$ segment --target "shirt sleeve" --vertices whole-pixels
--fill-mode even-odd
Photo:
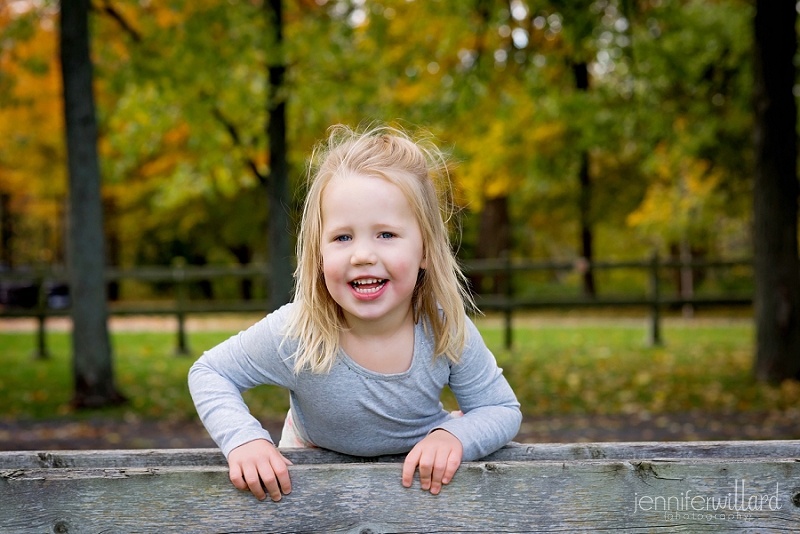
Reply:
[[[514,438],[519,430],[522,419],[519,402],[497,364],[494,356],[486,346],[475,325],[467,318],[467,339],[461,360],[456,364],[452,364],[449,385],[459,404],[463,417],[450,419],[438,427],[452,433],[461,441],[463,448],[463,461],[472,461],[483,457],[502,447]]]
[[[292,350],[296,346],[286,347],[281,345],[283,326],[291,305],[287,305],[269,315],[254,325],[207,351],[194,363],[189,372],[189,388],[199,416],[210,435],[226,456],[235,448],[247,442],[262,438],[274,443],[270,435],[250,413],[242,397],[243,391],[262,384],[271,384],[293,389],[294,381]]]

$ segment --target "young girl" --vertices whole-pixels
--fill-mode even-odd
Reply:
[[[434,147],[387,126],[360,133],[341,126],[334,127],[311,176],[297,246],[295,302],[283,306],[247,330],[206,352],[189,372],[189,387],[202,422],[228,459],[232,484],[264,500],[267,492],[275,502],[291,489],[286,460],[244,403],[240,392],[261,384],[277,384],[290,391],[290,406],[280,446],[317,446],[352,455],[373,456],[408,452],[402,471],[402,484],[409,488],[418,467],[421,488],[435,494],[450,481],[462,461],[476,460],[503,446],[517,434],[521,419],[519,403],[477,330],[465,314],[464,303],[471,303],[451,248],[434,180],[447,177],[442,154]],[[463,416],[444,411],[439,397],[445,384],[454,392]]]

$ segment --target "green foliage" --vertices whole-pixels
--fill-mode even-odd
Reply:
[[[666,326],[663,333],[667,347],[644,348],[644,326],[547,327],[520,330],[515,336],[517,347],[511,353],[501,350],[501,330],[483,329],[486,342],[493,347],[527,415],[661,413],[699,411],[718,412],[787,410],[800,400],[800,384],[788,381],[779,387],[757,384],[751,376],[753,332],[749,325],[737,323],[719,326]]]
[[[740,322],[702,326],[667,325],[663,334],[668,344],[665,348],[644,347],[644,325],[627,326],[609,323],[594,325],[583,323],[516,328],[515,335],[517,346],[511,353],[502,349],[502,332],[488,321],[480,328],[520,401],[525,415],[661,413],[699,411],[719,413],[743,411],[779,411],[793,408],[800,400],[800,383],[789,381],[777,387],[754,382],[749,371],[754,334],[750,326]],[[102,411],[100,415],[172,419],[194,418],[195,414],[186,383],[187,372],[195,358],[174,357],[174,335],[162,333],[117,333],[112,336],[118,385],[130,402],[125,406]],[[72,389],[67,334],[51,333],[47,340],[54,357],[45,361],[31,360],[35,340],[31,334],[0,334],[0,358],[6,370],[0,380],[0,417],[23,418],[80,417],[99,413],[74,413],[69,406]],[[288,394],[278,387],[262,386],[245,393],[245,399],[257,418],[282,419],[288,408]],[[227,333],[196,333],[189,336],[190,347],[199,352],[228,338]],[[447,406],[455,410],[451,397],[445,396]]]
[[[299,184],[311,148],[333,122],[400,121],[428,128],[451,148],[457,162],[452,175],[467,218],[477,218],[486,199],[508,196],[516,256],[572,258],[578,249],[578,170],[582,153],[590,153],[592,185],[590,221],[596,230],[596,257],[640,257],[655,246],[665,252],[674,242],[686,241],[711,253],[748,255],[747,231],[750,214],[750,64],[752,5],[745,0],[593,0],[506,0],[409,2],[405,0],[284,0],[285,46],[277,49],[263,1],[118,0],[95,10],[92,21],[108,236],[115,264],[168,263],[178,254],[195,263],[229,263],[266,257],[267,200],[260,181],[269,171],[266,124],[269,66],[284,60],[288,66],[286,91],[290,163],[292,180]],[[0,123],[8,146],[0,147],[0,192],[11,193],[17,238],[12,244],[19,263],[62,258],[64,183],[62,140],[52,121],[59,113],[56,77],[42,85],[43,72],[57,73],[55,3],[16,3],[0,11]],[[588,65],[588,91],[577,88],[574,66]],[[475,248],[475,232],[466,234],[465,255]]]
[[[751,127],[751,38],[752,7],[749,3],[736,1],[715,3],[695,1],[691,2],[667,2],[634,25],[634,52],[636,59],[636,91],[650,128],[641,132],[653,147],[642,161],[641,168],[647,178],[647,193],[638,209],[628,217],[628,223],[655,245],[687,239],[700,246],[720,250],[724,245],[721,236],[731,237],[731,222],[737,221],[735,233],[741,234],[748,231],[744,223],[750,210]]]

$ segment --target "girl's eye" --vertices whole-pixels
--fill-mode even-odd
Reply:
[[[394,234],[390,232],[383,232],[379,234],[379,237],[383,239],[390,239],[394,237]]]
[[[348,241],[352,238],[350,236],[346,235],[336,236],[335,241],[341,242]]]

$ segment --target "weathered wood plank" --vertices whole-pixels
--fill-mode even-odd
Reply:
[[[279,503],[259,501],[232,488],[224,467],[162,467],[118,469],[80,468],[53,468],[9,470],[0,473],[0,531],[19,533],[61,532],[70,534],[107,532],[180,533],[293,532],[565,532],[738,532],[749,530],[765,533],[800,532],[800,462],[793,460],[751,459],[687,459],[668,461],[585,460],[465,463],[439,497],[415,488],[405,489],[401,485],[399,464],[308,465],[291,467],[294,491]],[[724,509],[713,510],[713,499],[726,499]]]
[[[512,443],[483,459],[487,461],[507,461],[617,459],[721,458],[800,458],[800,440],[776,440],[770,441],[691,442],[574,443],[570,444],[530,444]],[[191,466],[226,466],[227,462],[218,449],[165,449],[161,450],[36,451],[0,451],[0,469],[21,469],[55,467],[94,467],[105,468],[128,467]],[[397,462],[404,460],[404,455],[387,456],[374,458],[358,458],[320,449],[284,449],[283,453],[296,464]]]
[[[480,462],[465,463],[440,496],[400,485],[401,456],[372,459],[356,458],[321,450],[284,450],[296,465],[290,468],[294,491],[279,503],[257,501],[250,494],[238,492],[229,482],[224,457],[216,450],[0,452],[0,532],[20,533],[179,532],[195,533],[278,532],[717,532],[753,531],[763,533],[800,532],[800,445],[798,441],[763,442],[619,443],[571,444],[512,444]]]

